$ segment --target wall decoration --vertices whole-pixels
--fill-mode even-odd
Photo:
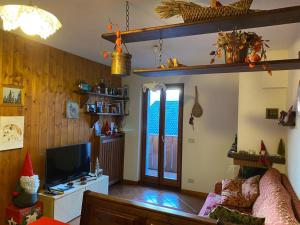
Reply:
[[[24,116],[1,116],[0,119],[0,151],[6,150],[23,148],[24,128]]]
[[[2,85],[0,93],[0,97],[1,104],[8,106],[22,106],[23,104],[23,92],[22,88],[17,86],[11,85]]]
[[[293,105],[289,108],[288,112],[284,111],[282,111],[280,112],[279,125],[286,126],[294,127],[296,124],[296,110],[295,112],[294,107]]]
[[[67,119],[78,119],[80,118],[79,113],[79,106],[77,102],[70,101],[68,100],[66,104],[66,115]]]

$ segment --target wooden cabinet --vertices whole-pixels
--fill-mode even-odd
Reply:
[[[103,174],[109,176],[109,184],[111,185],[120,181],[123,179],[124,152],[124,144],[125,136],[123,133],[115,136],[103,136],[95,137],[95,146],[94,144],[95,152],[95,160],[97,156],[98,157],[100,165],[100,166],[103,170]]]

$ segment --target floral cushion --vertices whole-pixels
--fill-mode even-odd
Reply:
[[[252,216],[247,214],[241,213],[240,212],[236,210],[232,210],[227,208],[223,206],[218,206],[209,214],[209,218],[222,221],[223,222],[227,222],[236,224],[249,225],[263,225],[265,220],[264,218],[260,218]]]
[[[253,206],[253,216],[260,217],[265,217],[265,225],[299,225],[294,215],[291,203],[291,198],[289,194],[286,190],[281,183],[281,174],[275,169],[269,169],[261,179],[259,185],[260,190],[260,194]]]
[[[245,180],[239,179],[226,179],[222,181],[222,191],[221,196],[222,196],[221,200],[221,204],[227,206],[232,206],[236,207],[247,208],[251,207],[257,198],[259,194],[259,180],[260,176],[256,176]]]
[[[282,175],[282,183],[286,190],[287,190],[291,197],[291,201],[294,213],[296,218],[297,218],[298,222],[300,222],[300,201],[297,196],[291,184],[286,175]]]

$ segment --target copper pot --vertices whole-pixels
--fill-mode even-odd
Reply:
[[[119,53],[115,51],[112,54],[111,75],[124,76],[130,76],[131,72],[131,61],[132,55],[131,55],[128,53]]]

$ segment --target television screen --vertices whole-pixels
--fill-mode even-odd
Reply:
[[[49,149],[46,150],[46,180],[45,184],[46,188],[52,186],[65,182],[87,175],[90,171],[91,155],[91,143],[88,142],[83,144],[73,145],[61,147]]]

